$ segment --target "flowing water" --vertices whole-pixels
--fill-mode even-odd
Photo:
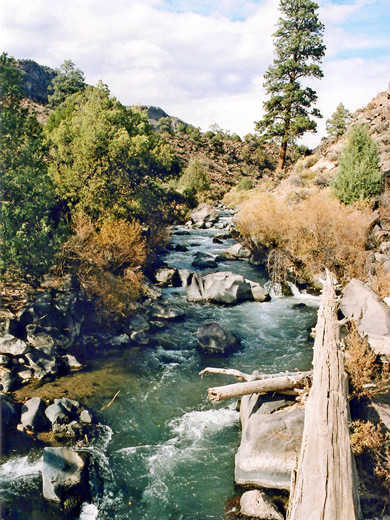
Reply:
[[[234,479],[234,456],[240,441],[239,417],[235,402],[209,403],[207,396],[207,387],[226,383],[232,379],[217,375],[207,375],[202,380],[197,373],[206,366],[232,367],[248,373],[256,369],[269,373],[284,370],[309,369],[312,356],[312,344],[308,338],[310,329],[316,322],[317,298],[299,294],[292,297],[273,298],[269,303],[246,302],[235,307],[188,303],[183,288],[164,289],[163,300],[174,303],[187,310],[185,319],[171,324],[156,335],[156,346],[131,349],[121,356],[107,358],[102,367],[84,376],[94,378],[94,390],[82,402],[96,412],[120,389],[119,397],[98,416],[102,425],[90,451],[97,462],[103,483],[95,484],[93,500],[82,508],[80,519],[199,520],[224,518],[228,500],[235,496]],[[37,448],[24,455],[12,455],[0,468],[0,492],[5,509],[4,518],[31,519],[61,518],[40,496],[41,483],[40,468],[41,450]],[[234,243],[230,238],[217,245],[211,239],[222,231],[217,229],[187,231],[184,227],[175,227],[171,243],[186,246],[189,250],[182,252],[172,251],[163,258],[171,266],[190,269],[194,251],[198,250],[218,254]],[[240,337],[243,345],[239,351],[225,358],[215,358],[200,354],[196,348],[196,331],[200,323],[209,320],[217,321]],[[217,269],[237,272],[254,281],[266,281],[262,272],[245,261],[223,261]],[[224,214],[221,220],[230,220],[232,215]],[[106,373],[113,373],[116,377],[108,378]]]

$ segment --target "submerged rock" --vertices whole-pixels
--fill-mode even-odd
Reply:
[[[256,394],[244,396],[241,401],[240,415],[242,426],[242,434],[241,443],[235,458],[235,482],[240,485],[252,485],[261,487],[290,490],[291,472],[295,467],[301,444],[304,420],[304,409],[287,407],[280,409],[280,399],[267,399],[276,401],[273,411],[271,405],[262,410],[261,405],[268,400]]]
[[[205,353],[214,354],[226,354],[239,348],[240,342],[236,335],[226,330],[217,322],[211,321],[200,325],[197,331],[198,348]]]
[[[82,502],[86,501],[89,497],[88,480],[88,458],[82,458],[79,454],[72,450],[67,448],[56,448],[50,447],[43,450],[42,477],[43,495],[45,499],[56,502],[62,505],[66,511],[71,511],[81,506]]]

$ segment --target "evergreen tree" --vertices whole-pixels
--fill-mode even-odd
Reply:
[[[48,89],[54,93],[48,96],[48,104],[51,108],[55,108],[65,101],[66,97],[79,91],[84,90],[86,86],[84,74],[80,69],[76,68],[74,63],[70,60],[65,60],[58,70],[56,69],[57,74],[53,79]]]
[[[256,128],[266,140],[275,139],[280,143],[280,153],[277,167],[282,170],[284,166],[288,144],[308,131],[316,132],[316,123],[310,116],[321,117],[320,112],[311,106],[317,101],[317,95],[313,89],[301,86],[301,79],[307,77],[322,78],[323,74],[319,64],[325,52],[325,46],[322,39],[324,27],[319,20],[316,11],[319,7],[313,0],[280,0],[280,10],[283,16],[279,20],[277,25],[278,29],[274,34],[274,44],[276,57],[264,76],[266,92],[270,95],[270,99],[264,103],[265,116],[262,120],[256,123]]]
[[[52,217],[55,212],[55,196],[53,184],[47,172],[42,130],[35,116],[29,116],[27,110],[21,107],[22,93],[21,89],[22,79],[14,59],[3,53],[0,57],[0,157],[1,182],[0,189],[1,212],[0,219],[0,242],[1,246],[0,265],[0,272],[12,270],[21,272],[25,275],[39,276],[47,270],[53,260],[60,238]]]
[[[379,194],[382,189],[382,175],[379,163],[379,155],[376,143],[372,139],[367,124],[357,124],[351,128],[348,139],[347,145],[344,149],[338,164],[338,168],[333,185],[334,191],[337,197],[344,203],[349,204],[360,199],[364,199],[368,200]]]
[[[350,121],[351,115],[348,109],[347,110],[341,102],[336,110],[326,122],[326,128],[328,135],[330,139],[334,140],[344,134]]]

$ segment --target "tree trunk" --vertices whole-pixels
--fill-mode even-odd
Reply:
[[[289,508],[287,518],[291,520],[355,520],[361,518],[358,490],[358,481],[355,464],[350,445],[349,428],[348,379],[344,369],[344,354],[340,349],[340,325],[337,319],[338,301],[336,294],[336,282],[328,272],[324,286],[321,305],[319,310],[314,347],[314,359],[313,384],[306,404],[305,421],[301,448],[296,475],[293,479]]]
[[[306,378],[310,377],[311,372],[299,372],[293,375],[285,375],[278,377],[268,377],[264,379],[232,384],[208,389],[208,394],[211,401],[218,401],[257,393],[280,392],[294,390],[296,387],[304,385]]]
[[[287,141],[286,141],[283,139],[280,149],[277,167],[277,170],[283,170],[284,168],[287,150]]]

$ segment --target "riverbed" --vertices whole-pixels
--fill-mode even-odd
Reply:
[[[319,299],[295,291],[291,297],[273,297],[268,303],[247,302],[234,306],[187,303],[184,288],[165,288],[161,300],[175,304],[186,310],[185,319],[171,323],[154,336],[154,346],[137,347],[99,359],[87,372],[76,374],[55,382],[58,391],[77,399],[95,412],[101,424],[98,436],[90,449],[99,467],[102,482],[93,482],[93,496],[89,504],[84,504],[80,519],[195,520],[224,519],[233,497],[239,494],[234,485],[234,456],[240,441],[239,415],[236,401],[211,404],[207,397],[207,388],[235,380],[219,375],[210,375],[200,378],[199,373],[206,365],[234,368],[247,372],[258,370],[270,373],[283,370],[310,369],[312,357],[312,342],[308,336],[315,321]],[[0,493],[4,508],[3,517],[21,520],[30,519],[62,518],[58,512],[41,498],[40,461],[43,448],[37,447],[27,453],[15,453],[3,460],[0,469]],[[183,226],[175,226],[172,236],[173,248],[178,244],[186,251],[170,250],[162,259],[170,266],[195,271],[191,266],[194,253],[198,251],[219,254],[236,242],[227,238],[217,245],[212,238],[223,233],[222,229],[188,229]],[[198,353],[196,333],[199,324],[209,320],[218,321],[222,326],[238,335],[241,340],[241,349],[223,359]],[[242,260],[219,262],[218,271],[234,271],[254,281],[266,282],[265,274],[261,269]],[[221,213],[220,225],[229,224],[233,215],[228,211]],[[118,396],[108,408],[101,410],[119,390]]]

